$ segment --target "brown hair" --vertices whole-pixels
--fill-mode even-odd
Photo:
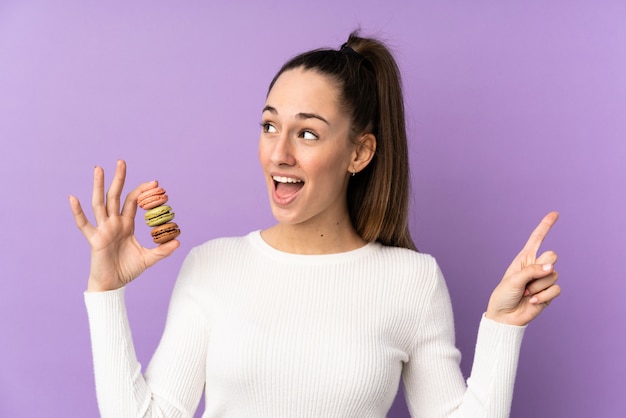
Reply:
[[[315,71],[336,81],[340,91],[340,103],[352,119],[353,138],[362,133],[372,133],[376,138],[376,151],[374,157],[367,167],[350,179],[347,194],[348,208],[351,220],[358,234],[367,241],[378,241],[386,245],[416,249],[408,228],[408,208],[410,183],[407,138],[405,124],[404,106],[400,73],[396,62],[388,48],[378,39],[359,37],[358,32],[353,32],[340,50],[318,49],[298,55],[283,65],[270,84],[269,91],[283,72],[297,68]]]

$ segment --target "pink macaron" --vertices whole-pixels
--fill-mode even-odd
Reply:
[[[148,210],[164,204],[168,201],[168,197],[165,190],[160,187],[156,187],[142,192],[138,197],[138,205],[143,209]]]

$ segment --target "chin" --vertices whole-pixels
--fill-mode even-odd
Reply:
[[[293,225],[297,224],[301,222],[298,218],[296,214],[290,211],[284,209],[272,207],[272,213],[274,218],[278,223],[288,225]]]

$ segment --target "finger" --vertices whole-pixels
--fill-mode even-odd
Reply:
[[[77,226],[82,233],[88,238],[93,232],[94,228],[88,220],[80,204],[79,200],[75,197],[70,195],[69,200],[70,206]]]
[[[107,213],[106,208],[104,204],[104,172],[102,168],[97,165],[94,170],[93,188],[92,197],[92,206],[97,224],[101,224],[105,221],[107,217]]]
[[[120,206],[120,198],[123,188],[125,180],[126,172],[126,163],[122,160],[118,160],[117,162],[115,174],[111,184],[108,190],[106,198],[106,210],[109,215],[119,214]]]
[[[526,290],[529,293],[525,293],[525,296],[530,296],[535,295],[539,293],[553,285],[557,282],[558,278],[558,274],[555,270],[550,274],[542,278],[534,280],[527,285]]]
[[[554,299],[560,295],[561,291],[560,285],[554,284],[541,292],[533,296],[529,301],[531,304],[536,305],[544,304],[546,306],[550,304]]]
[[[526,252],[536,254],[544,240],[547,235],[552,227],[558,219],[559,215],[557,212],[550,212],[545,216],[539,224],[533,231],[530,236],[523,249],[522,252]]]
[[[180,246],[180,242],[178,240],[174,239],[149,250],[148,251],[148,255],[146,258],[146,267],[150,267],[162,259],[167,257],[173,253]]]
[[[141,184],[127,195],[124,204],[121,215],[130,217],[134,218],[136,214],[137,208],[137,199],[140,194],[147,190],[158,187],[158,181],[155,180]]]
[[[518,272],[513,274],[507,278],[507,281],[511,283],[512,286],[518,289],[525,289],[532,282],[538,279],[548,276],[554,272],[554,266],[551,264],[533,264],[526,267]]]

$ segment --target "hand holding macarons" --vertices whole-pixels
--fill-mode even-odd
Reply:
[[[96,222],[93,226],[87,218],[78,199],[74,196],[68,196],[76,224],[86,238],[91,248],[91,261],[88,285],[88,291],[103,291],[114,290],[124,286],[158,261],[170,255],[180,244],[177,239],[159,240],[164,243],[150,249],[142,246],[134,236],[134,220],[137,210],[138,197],[144,192],[159,188],[158,182],[154,181],[141,184],[127,195],[121,207],[121,197],[126,175],[126,162],[119,160],[113,180],[105,196],[104,187],[104,170],[100,167],[95,167],[92,200],[92,205]]]

